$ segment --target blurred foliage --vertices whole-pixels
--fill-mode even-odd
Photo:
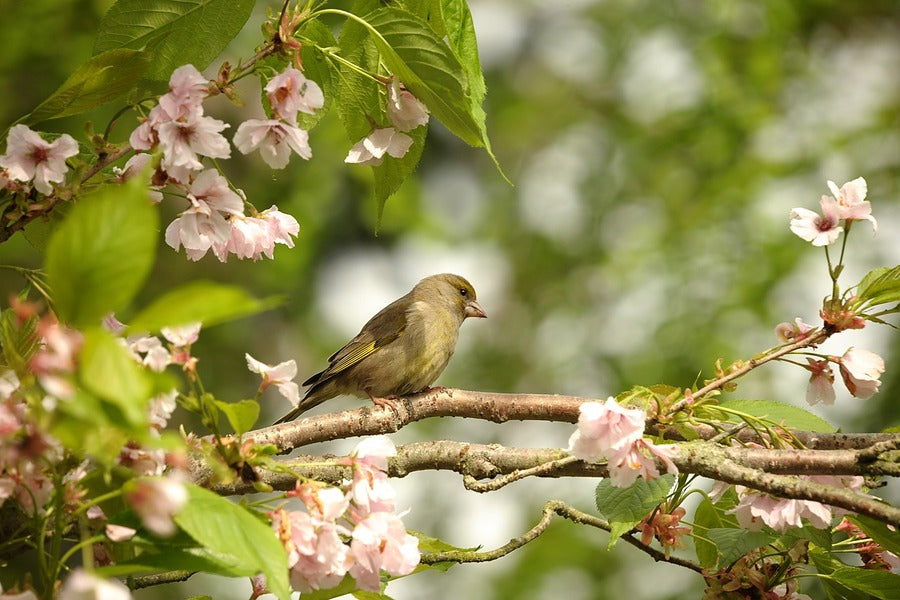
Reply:
[[[474,151],[432,124],[418,176],[388,202],[377,237],[369,171],[342,164],[350,144],[333,114],[311,133],[314,158],[271,173],[256,155],[223,162],[233,181],[261,210],[273,204],[297,217],[302,227],[296,249],[279,248],[274,262],[220,264],[210,257],[193,264],[161,245],[152,290],[144,290],[144,300],[196,277],[238,283],[259,297],[283,293],[288,301],[275,311],[204,332],[195,348],[206,385],[235,400],[252,394],[255,382],[243,366],[245,350],[270,363],[296,357],[302,375],[313,372],[362,323],[333,316],[357,314],[334,304],[350,296],[377,309],[390,297],[371,300],[369,285],[376,280],[399,295],[419,277],[454,264],[481,290],[489,321],[464,327],[460,350],[440,383],[473,389],[573,393],[602,398],[639,383],[687,386],[711,373],[716,357],[733,360],[774,344],[773,325],[800,315],[812,323],[828,287],[823,257],[788,231],[787,212],[796,205],[816,209],[827,178],[840,183],[864,175],[881,231],[873,240],[862,226],[851,236],[848,286],[869,268],[897,262],[900,176],[900,3],[890,0],[864,2],[763,0],[572,2],[471,1],[486,73],[488,129],[498,158],[515,186],[504,183],[483,151]],[[646,582],[651,562],[628,551],[606,554],[606,536],[557,523],[544,538],[481,575],[481,566],[456,567],[449,575],[430,575],[436,594],[454,598],[463,589],[480,598],[553,598],[555,577],[566,576],[590,588],[577,597],[606,597],[605,586],[635,586],[634,598],[697,597],[700,583],[695,576],[662,591],[662,581]],[[89,56],[95,25],[111,1],[0,0],[3,69],[0,120],[4,126],[30,110]],[[864,405],[838,394],[845,430],[877,430],[900,419],[898,368],[900,339],[884,330],[858,339],[884,355],[888,366],[882,391]],[[526,443],[556,446],[566,443],[561,430],[508,425],[502,428],[441,421],[421,424],[404,435]],[[738,396],[802,402],[804,376],[781,366],[751,377]],[[411,497],[412,518],[436,521],[429,533],[453,538],[468,510],[478,510],[480,498],[458,504],[438,498],[434,508],[447,507],[444,522]],[[260,114],[258,81],[249,77],[242,88],[243,109],[216,97],[206,111],[233,124]],[[252,53],[264,12],[264,2],[226,54],[231,61]],[[510,503],[516,535],[538,514],[542,496],[528,493]],[[2,262],[38,265],[40,257],[20,235],[0,248]],[[83,118],[47,122],[38,128],[69,132],[84,141]],[[397,597],[418,597],[414,578],[397,585]],[[588,497],[593,483],[584,480],[551,492],[556,497],[577,487]],[[3,297],[22,284],[7,273],[0,273]],[[112,105],[90,116],[100,130],[116,109]],[[135,123],[123,117],[113,131],[124,140]],[[285,410],[280,404],[263,408],[264,423]],[[163,206],[163,225],[180,209],[168,201]],[[459,481],[445,476],[446,490],[459,490]],[[450,539],[464,546],[484,542],[480,539]]]

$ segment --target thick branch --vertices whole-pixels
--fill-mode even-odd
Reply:
[[[896,462],[859,459],[865,450],[815,451],[778,450],[724,447],[710,442],[691,442],[678,445],[682,448],[673,459],[681,472],[695,474],[768,492],[781,497],[816,501],[843,508],[900,526],[900,510],[871,497],[848,490],[807,481],[787,474],[856,475],[882,474],[887,466],[898,467]],[[396,455],[389,461],[389,475],[399,478],[420,470],[449,470],[463,475],[468,487],[477,491],[489,491],[528,475],[547,477],[603,477],[609,474],[604,465],[568,461],[565,450],[541,448],[509,448],[498,445],[471,444],[447,440],[415,443],[399,446]],[[293,489],[296,476],[312,478],[337,483],[352,476],[349,467],[336,464],[322,466],[323,458],[310,456],[286,460],[279,463],[287,472],[259,472],[260,479],[277,490]],[[213,490],[222,495],[250,493],[254,489],[249,483],[237,482],[209,485]],[[472,481],[508,476],[497,485],[471,485]],[[205,482],[209,475],[208,471],[195,472],[195,481]]]
[[[284,453],[306,445],[336,439],[395,432],[409,423],[429,418],[449,416],[475,418],[500,423],[512,420],[534,420],[575,423],[578,418],[578,409],[581,403],[597,399],[561,395],[500,393],[471,391],[456,389],[436,389],[431,391],[408,396],[396,401],[397,409],[368,406],[358,409],[299,418],[295,421],[268,427],[246,434],[258,443],[274,444]],[[799,431],[793,435],[809,449],[837,449],[866,448],[876,442],[896,439],[896,434],[832,434]],[[673,429],[658,425],[648,425],[648,433],[657,434],[664,433],[667,439],[681,439]],[[693,428],[701,439],[709,439],[721,433],[710,426],[699,425]],[[735,437],[745,442],[761,442],[754,431],[748,428],[738,432]]]

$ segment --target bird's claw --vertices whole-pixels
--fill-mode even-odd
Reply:
[[[400,396],[392,395],[385,397],[377,397],[372,394],[367,392],[372,402],[377,406],[381,406],[388,407],[395,411],[398,409],[396,402]]]

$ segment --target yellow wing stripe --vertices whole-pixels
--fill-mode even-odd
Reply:
[[[356,364],[374,352],[376,345],[375,340],[363,345],[359,346],[328,368],[327,371],[332,374],[340,372]]]

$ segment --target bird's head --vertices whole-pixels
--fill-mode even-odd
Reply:
[[[459,311],[463,318],[471,317],[486,318],[486,314],[477,301],[475,289],[465,278],[454,274],[445,273],[427,277],[419,282],[415,287],[416,296],[428,301],[444,306],[451,310]]]

